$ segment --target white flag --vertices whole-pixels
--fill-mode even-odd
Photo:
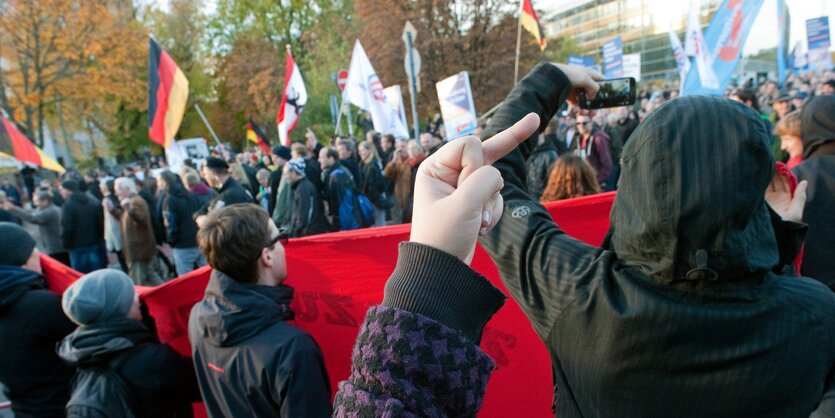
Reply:
[[[696,56],[694,42],[697,35],[701,33],[701,29],[698,11],[700,9],[695,2],[691,0],[689,4],[688,22],[685,34],[684,50],[687,56]]]
[[[348,73],[348,77],[343,94],[343,102],[351,103],[371,114],[374,130],[384,134],[392,134],[398,137],[409,138],[409,132],[401,121],[399,115],[386,101],[382,85],[358,39],[355,44]]]
[[[698,18],[698,16],[691,7],[691,12],[688,17],[687,42],[692,42],[692,47],[701,84],[704,88],[715,89],[719,89],[719,81],[712,67],[713,60],[711,53],[706,45]],[[685,52],[689,46],[686,43]]]
[[[690,69],[690,62],[678,37],[673,31],[669,31],[669,36],[674,56],[680,76],[680,79],[683,83]]]
[[[282,101],[277,114],[277,124],[280,141],[282,145],[289,146],[290,141],[289,134],[296,126],[308,97],[305,86],[298,67],[295,62],[288,48],[286,55],[285,83]]]

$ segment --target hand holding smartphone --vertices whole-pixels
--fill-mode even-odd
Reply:
[[[579,106],[583,109],[595,109],[624,106],[634,104],[636,97],[636,84],[635,79],[631,77],[621,78],[596,81],[599,86],[599,90],[594,98],[590,99],[586,97],[584,90],[579,90],[577,96]]]

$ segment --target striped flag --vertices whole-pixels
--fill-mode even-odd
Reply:
[[[532,5],[531,0],[522,0],[520,18],[521,26],[534,36],[542,51],[547,47],[547,41]]]
[[[148,120],[149,136],[152,141],[167,148],[171,145],[182,121],[188,98],[188,80],[170,56],[157,44],[153,38],[149,38],[150,42],[149,77],[149,101]]]
[[[290,142],[289,134],[296,126],[308,97],[304,83],[298,67],[291,54],[289,45],[288,44],[286,55],[285,81],[282,101],[277,114],[277,125],[281,144],[288,147]]]
[[[4,154],[24,163],[30,163],[40,167],[61,173],[65,173],[65,169],[57,162],[45,154],[41,149],[36,146],[17,129],[15,125],[0,115],[0,154]]]
[[[271,148],[269,139],[266,136],[263,131],[250,117],[248,120],[246,135],[246,139],[257,144],[265,155],[269,155]]]

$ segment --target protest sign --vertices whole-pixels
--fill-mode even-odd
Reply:
[[[477,117],[472,96],[468,73],[465,71],[436,83],[436,88],[439,100],[441,113],[446,131],[446,139],[448,140],[467,135],[473,132],[477,126]]]

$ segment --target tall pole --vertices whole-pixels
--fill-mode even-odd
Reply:
[[[522,2],[525,0],[520,0],[520,4],[519,13],[517,20],[517,40],[516,47],[515,64],[514,83],[514,87],[518,80],[519,63],[520,53],[521,26]]]
[[[420,136],[419,129],[419,122],[416,107],[416,96],[417,92],[416,79],[414,65],[414,59],[412,39],[412,34],[407,32],[407,42],[409,58],[410,72],[410,98],[413,123],[414,139],[416,139]]]
[[[218,138],[208,121],[197,103],[195,103],[194,106],[202,120],[208,129],[210,133],[218,145],[222,145]]]

